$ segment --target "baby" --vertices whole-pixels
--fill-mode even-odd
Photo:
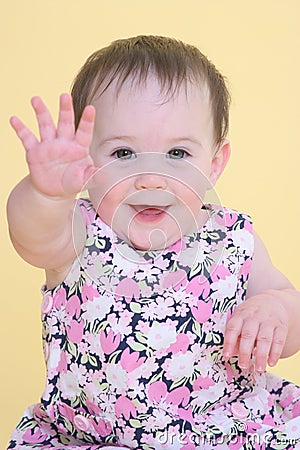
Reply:
[[[205,194],[214,188],[230,157],[230,144],[226,137],[228,126],[229,94],[222,76],[211,62],[195,47],[167,37],[140,36],[114,42],[89,58],[75,80],[71,95],[61,94],[58,124],[54,123],[47,108],[38,96],[32,99],[40,133],[40,140],[15,116],[10,120],[26,151],[29,175],[14,188],[8,202],[8,217],[11,239],[18,253],[30,264],[46,269],[46,283],[43,289],[42,311],[44,352],[47,366],[47,385],[39,403],[28,408],[13,434],[9,448],[100,449],[113,445],[135,449],[289,449],[300,448],[300,388],[266,371],[266,365],[274,366],[280,358],[294,354],[300,348],[300,295],[282,273],[273,266],[263,243],[253,230],[250,217],[240,212],[205,202]],[[88,199],[79,195],[87,189]]]

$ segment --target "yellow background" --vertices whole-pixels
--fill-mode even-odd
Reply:
[[[1,83],[0,108],[1,118],[0,149],[2,162],[0,166],[1,199],[1,293],[0,448],[4,448],[12,430],[26,406],[37,401],[44,387],[44,366],[40,340],[40,299],[39,288],[43,281],[43,272],[29,266],[16,255],[9,241],[5,217],[5,204],[9,191],[26,172],[23,149],[8,124],[9,115],[16,114],[23,118],[30,127],[37,129],[29,102],[31,95],[42,95],[56,117],[59,92],[68,91],[74,76],[90,53],[118,38],[141,34],[159,34],[172,36],[198,46],[228,78],[233,98],[230,135],[233,153],[230,163],[218,185],[218,193],[224,205],[245,211],[253,216],[257,230],[265,242],[276,265],[300,288],[298,255],[300,248],[299,217],[300,115],[300,57],[300,0],[184,0],[118,0],[0,0]],[[273,371],[300,384],[300,355],[281,362]]]

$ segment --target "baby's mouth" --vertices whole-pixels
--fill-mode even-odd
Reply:
[[[161,220],[167,213],[167,211],[168,207],[160,207],[141,205],[132,205],[133,210],[135,211],[135,215],[134,218],[140,221],[145,222],[155,222]]]

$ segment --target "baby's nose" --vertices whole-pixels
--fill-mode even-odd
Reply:
[[[149,172],[151,173],[142,173],[137,175],[135,179],[135,188],[139,190],[144,189],[166,189],[167,187],[167,182],[165,176],[159,174],[153,173]]]

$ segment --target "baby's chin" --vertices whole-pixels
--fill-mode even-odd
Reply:
[[[162,251],[171,245],[173,240],[168,239],[168,238],[162,230],[158,229],[154,229],[146,233],[141,233],[127,236],[128,243],[138,251]]]

